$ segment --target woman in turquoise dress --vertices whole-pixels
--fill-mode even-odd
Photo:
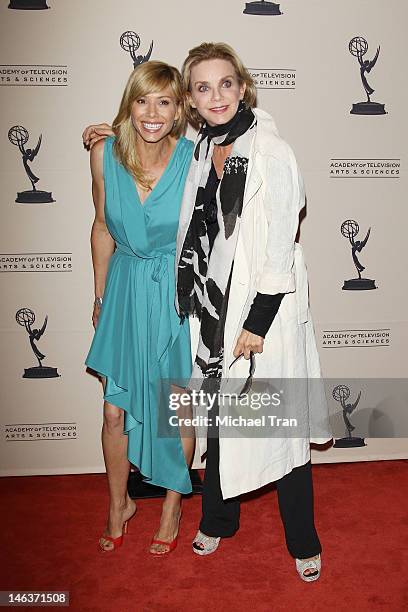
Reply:
[[[189,379],[192,366],[188,320],[181,321],[175,310],[175,245],[182,194],[192,155],[192,142],[182,136],[185,127],[180,76],[176,69],[161,62],[149,62],[136,68],[129,78],[113,128],[115,136],[97,143],[91,151],[92,190],[96,213],[91,238],[95,285],[95,299],[93,320],[96,332],[85,364],[102,376],[104,381],[104,413],[102,441],[109,486],[110,500],[107,527],[99,542],[104,552],[113,550],[122,544],[128,521],[137,509],[127,493],[127,482],[131,463],[137,467],[148,482],[167,488],[159,529],[154,536],[150,549],[153,554],[165,554],[175,549],[181,513],[181,494],[192,492],[188,468],[192,458],[194,437],[181,437],[179,431],[169,436],[159,428],[159,416],[164,417],[159,398],[160,381],[164,379]]]

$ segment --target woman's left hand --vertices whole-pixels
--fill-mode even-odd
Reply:
[[[249,359],[251,352],[255,354],[258,353],[262,353],[263,351],[264,338],[248,331],[243,328],[237,341],[236,346],[233,352],[234,357],[236,358],[243,354],[245,359]]]
[[[93,124],[85,128],[82,135],[83,143],[85,148],[91,150],[94,145],[100,140],[106,139],[106,137],[115,135],[112,129],[112,126],[106,123],[102,123],[100,124]]]

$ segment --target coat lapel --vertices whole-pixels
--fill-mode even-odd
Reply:
[[[245,191],[243,206],[244,209],[247,206],[258,191],[262,184],[262,179],[257,169],[253,166],[251,171],[249,174]]]
[[[243,210],[247,206],[257,192],[261,186],[262,182],[262,178],[255,164],[255,159],[258,154],[256,150],[256,135],[251,144],[251,149],[249,159],[248,171],[246,183],[245,190],[243,205]]]

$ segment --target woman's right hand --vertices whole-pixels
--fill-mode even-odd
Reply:
[[[86,127],[82,135],[83,143],[85,147],[89,150],[93,147],[95,143],[106,138],[106,137],[115,135],[110,124],[104,123],[92,125]]]
[[[92,317],[92,321],[94,329],[96,329],[101,309],[99,305],[95,302],[94,304]]]

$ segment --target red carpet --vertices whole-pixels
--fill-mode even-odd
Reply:
[[[316,521],[323,548],[322,578],[314,583],[303,583],[295,574],[294,563],[287,553],[277,506],[276,492],[272,487],[242,504],[241,530],[234,538],[222,541],[219,550],[212,556],[203,559],[193,554],[190,546],[200,515],[200,497],[185,501],[178,549],[166,558],[153,558],[146,550],[158,522],[162,500],[142,500],[123,547],[112,555],[98,551],[97,541],[105,522],[107,492],[105,475],[95,475],[3,478],[0,482],[2,505],[2,565],[0,590],[69,590],[71,595],[70,610],[135,612],[234,611],[269,612],[383,610],[389,612],[408,610],[408,461],[383,461],[352,464],[314,465]]]

